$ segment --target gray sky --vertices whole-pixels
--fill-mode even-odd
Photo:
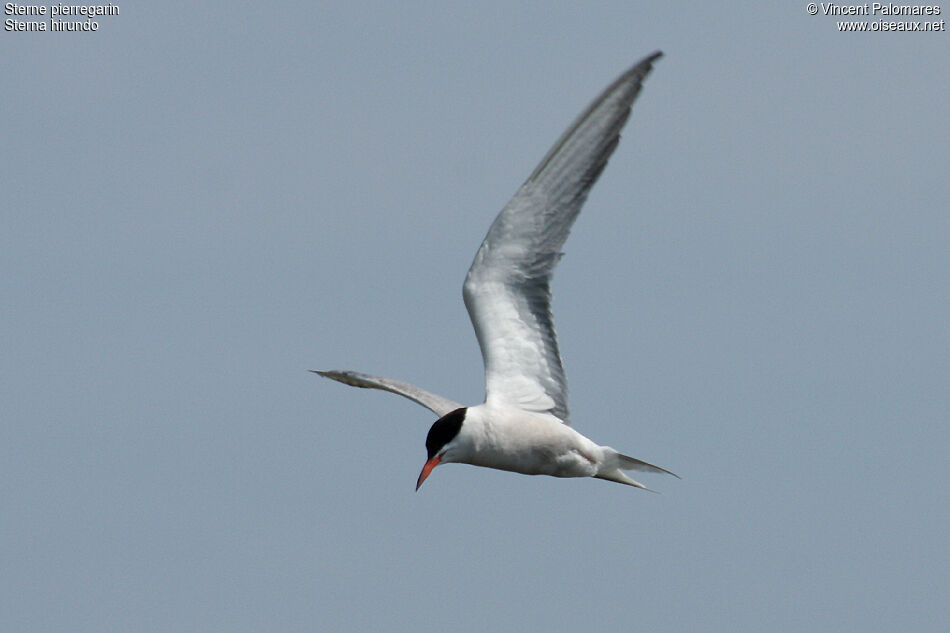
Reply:
[[[950,234],[948,33],[838,33],[834,17],[808,15],[805,2],[679,5],[672,3],[373,3],[119,3],[121,15],[99,18],[96,33],[0,33],[3,121],[0,253],[0,618],[4,631],[592,631],[939,631],[950,621],[950,424]],[[461,300],[462,277],[491,220],[567,125],[621,71],[656,48],[666,53],[646,83],[618,149],[579,218],[554,281],[555,309],[576,428],[597,441],[678,472],[683,480],[644,476],[659,496],[601,481],[527,477],[458,465],[439,467],[418,494],[413,491],[432,414],[393,395],[345,388],[307,373],[310,368],[349,368],[394,376],[473,405],[483,398],[482,361]]]

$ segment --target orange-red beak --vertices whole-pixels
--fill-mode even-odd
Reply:
[[[417,481],[416,490],[417,492],[418,490],[434,468],[441,462],[441,455],[436,455],[427,461],[424,466]]]

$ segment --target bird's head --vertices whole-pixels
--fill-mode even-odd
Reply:
[[[434,468],[442,462],[456,461],[453,457],[458,448],[458,439],[466,414],[467,408],[459,408],[445,415],[432,424],[426,439],[427,460],[417,481],[416,491],[418,490]]]

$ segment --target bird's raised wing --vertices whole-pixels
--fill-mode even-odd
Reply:
[[[640,61],[611,84],[570,126],[494,221],[475,256],[463,286],[463,296],[477,336],[485,364],[486,400],[515,405],[528,410],[550,413],[568,423],[567,384],[558,349],[551,309],[550,279],[570,229],[591,189],[618,143],[621,131],[644,79],[661,53],[657,52]]]
[[[403,396],[433,411],[440,417],[462,406],[458,403],[426,391],[411,384],[387,378],[369,375],[353,371],[346,371],[332,370],[328,371],[310,370],[322,376],[354,387],[379,389]]]

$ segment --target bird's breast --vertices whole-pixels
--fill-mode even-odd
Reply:
[[[475,465],[533,475],[548,475],[562,477],[578,477],[596,474],[602,451],[598,446],[552,416],[540,415],[522,411],[497,413],[481,417],[478,424],[472,425],[471,451],[466,462]]]

